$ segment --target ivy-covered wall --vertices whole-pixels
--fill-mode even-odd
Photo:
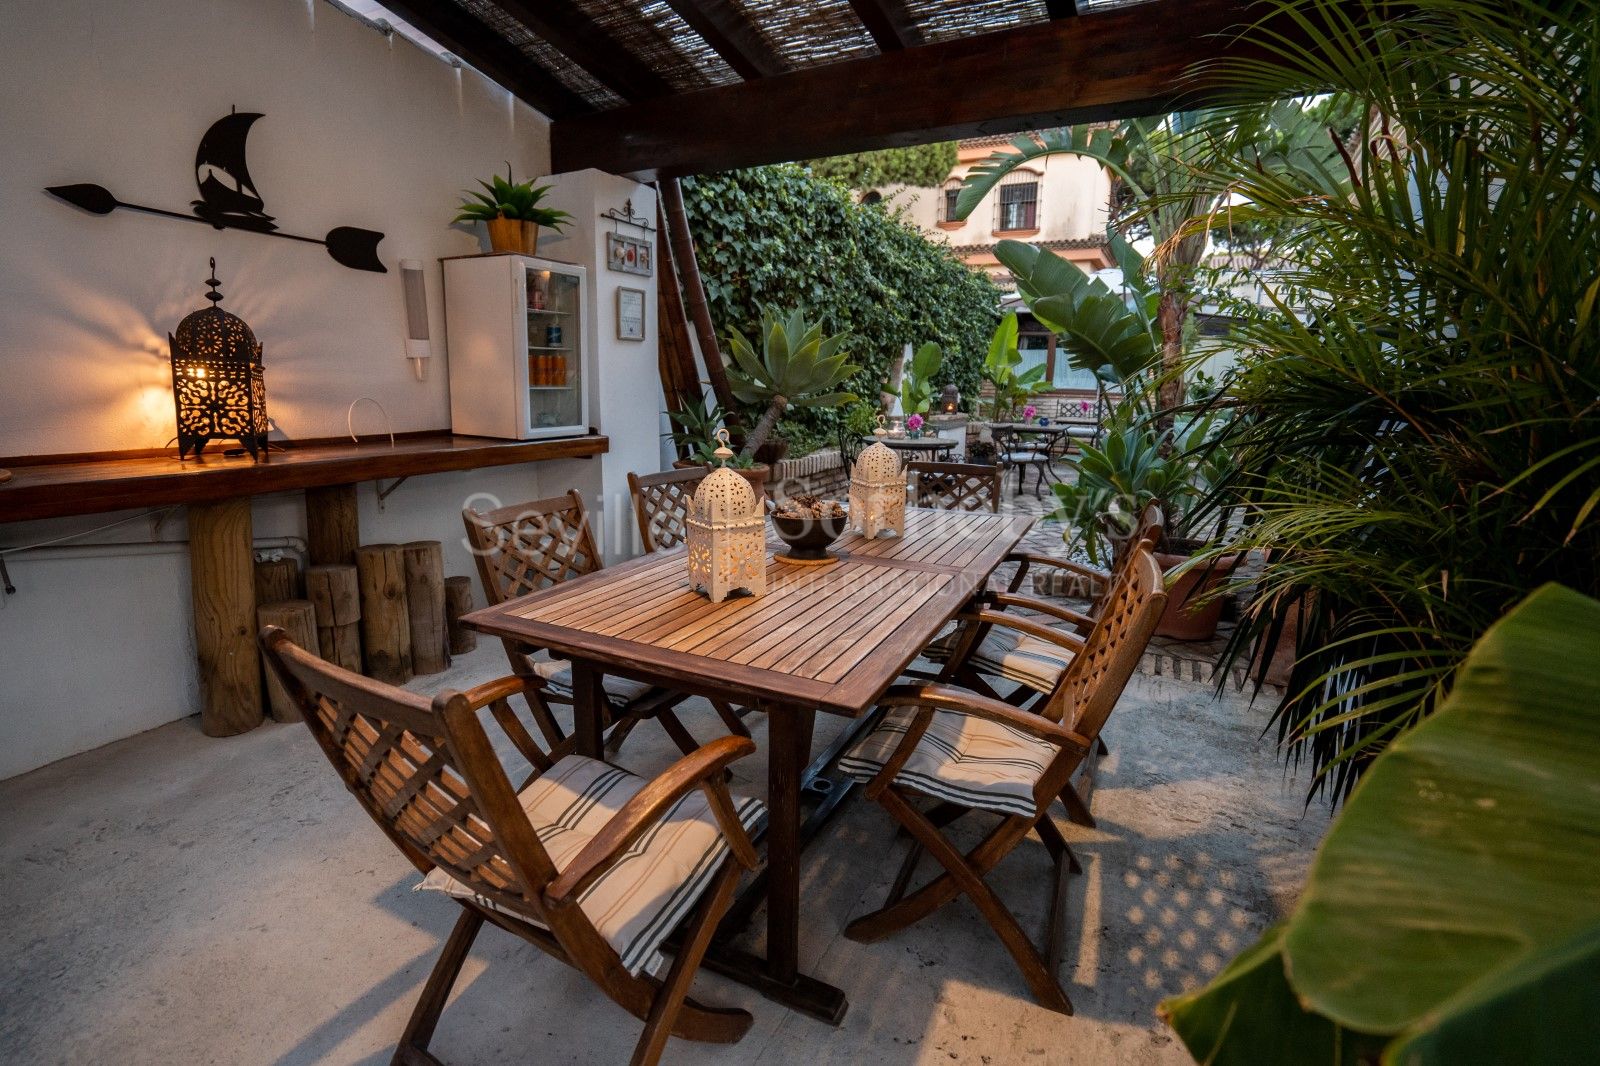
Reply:
[[[856,337],[849,351],[864,371],[848,385],[859,396],[873,401],[887,378],[891,361],[907,343],[939,342],[947,354],[937,384],[955,381],[968,408],[978,392],[980,367],[998,318],[999,292],[986,277],[967,268],[947,250],[876,205],[861,206],[842,183],[815,177],[796,165],[780,165],[687,179],[683,183],[686,208],[711,313],[720,338],[735,326],[755,341],[761,305],[787,311],[798,306],[832,332],[849,329]],[[815,433],[832,432],[836,410],[791,410],[788,420]]]

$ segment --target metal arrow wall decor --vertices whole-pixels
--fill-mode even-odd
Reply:
[[[377,246],[385,234],[355,227],[336,227],[319,239],[278,231],[274,217],[265,213],[265,205],[246,167],[246,140],[251,126],[263,116],[259,113],[231,113],[213,123],[202,138],[196,152],[195,173],[200,199],[191,202],[192,214],[121,201],[109,190],[97,184],[76,184],[48,187],[45,191],[81,209],[97,215],[107,215],[118,207],[186,221],[205,223],[219,229],[233,228],[296,241],[324,245],[332,259],[349,268],[384,273],[388,272],[377,256]]]

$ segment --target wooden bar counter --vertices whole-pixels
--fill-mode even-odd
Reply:
[[[335,439],[276,443],[265,462],[224,454],[221,443],[214,443],[203,458],[180,461],[173,449],[0,458],[0,467],[13,476],[0,484],[0,524],[180,504],[189,508],[191,579],[203,696],[202,729],[212,736],[246,731],[263,721],[263,707],[255,632],[256,602],[251,566],[253,538],[249,496],[303,490],[306,495],[310,563],[350,563],[360,539],[355,506],[356,482],[599,455],[609,450],[608,438],[595,434],[559,440],[515,441],[460,436],[447,432],[424,432],[357,442]]]

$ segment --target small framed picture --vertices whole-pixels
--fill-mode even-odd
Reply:
[[[617,339],[622,340],[643,341],[645,337],[645,294],[643,290],[622,287],[617,289]]]

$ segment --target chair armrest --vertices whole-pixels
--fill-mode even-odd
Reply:
[[[1019,563],[1018,571],[1007,588],[1007,592],[1013,593],[1017,591],[1031,566],[1035,565],[1065,570],[1091,581],[1109,582],[1112,578],[1109,573],[1071,561],[1035,553],[1015,552],[1005,556],[1002,562]]]
[[[541,687],[541,678],[510,675],[477,686],[463,693],[471,710],[476,711],[488,705],[493,717],[512,744],[538,773],[551,769],[554,760],[534,740],[507,701],[511,695],[525,694],[528,689]]]
[[[1001,607],[1017,607],[1045,614],[1078,626],[1092,627],[1096,621],[1091,617],[1042,599],[1005,593],[997,593],[988,595],[989,602]]]
[[[1084,640],[1075,633],[1071,633],[1024,618],[997,611],[979,610],[958,615],[956,620],[978,624],[996,625],[1015,630],[1075,652],[1080,651],[1084,646]]]
[[[1089,739],[1044,716],[957,686],[933,684],[929,685],[897,685],[890,688],[879,702],[881,706],[915,706],[948,710],[1009,726],[1036,738],[1086,756],[1093,745]]]
[[[623,856],[629,846],[678,801],[695,789],[704,790],[717,823],[736,859],[749,870],[759,862],[754,846],[736,816],[721,773],[729,764],[755,751],[755,743],[747,737],[725,736],[709,743],[677,761],[627,802],[603,827],[544,892],[546,903],[556,908],[575,904],[578,896]]]

